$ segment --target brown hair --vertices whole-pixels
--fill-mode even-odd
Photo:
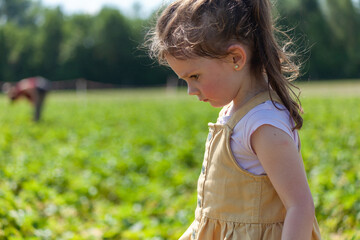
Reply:
[[[299,65],[291,60],[296,55],[286,51],[291,42],[290,38],[283,32],[275,28],[271,14],[271,5],[269,0],[177,0],[166,8],[161,14],[157,21],[156,27],[150,31],[146,43],[150,50],[150,56],[157,59],[160,64],[167,65],[165,57],[168,53],[178,59],[183,59],[199,57],[214,58],[223,58],[229,54],[228,47],[236,41],[245,44],[252,50],[251,69],[255,76],[260,77],[265,71],[267,78],[269,91],[274,90],[290,113],[295,123],[294,129],[302,128],[301,106],[298,97],[292,89],[291,81],[296,79],[299,74]],[[287,37],[288,42],[281,48],[275,37],[275,33],[280,33]]]

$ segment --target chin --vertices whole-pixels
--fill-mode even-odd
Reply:
[[[211,103],[210,101],[210,105],[213,107],[217,108],[221,108],[225,106],[226,104],[225,105],[216,103]]]

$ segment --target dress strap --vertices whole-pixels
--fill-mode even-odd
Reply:
[[[271,101],[276,102],[282,104],[282,102],[274,90],[270,92],[271,96],[271,98],[268,91],[265,91],[258,94],[253,97],[248,101],[233,114],[227,124],[230,128],[231,129],[233,129],[240,120],[252,109],[258,105],[265,102],[269,100],[273,100]]]

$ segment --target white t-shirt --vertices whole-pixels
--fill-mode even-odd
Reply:
[[[251,147],[250,138],[252,134],[256,131],[256,129],[265,124],[273,126],[287,133],[294,141],[297,146],[299,146],[298,134],[296,130],[292,131],[294,124],[287,109],[282,104],[275,103],[279,109],[276,108],[270,100],[255,107],[246,114],[235,126],[231,137],[230,144],[233,154],[239,166],[245,170],[256,175],[266,175],[266,174],[259,160]],[[223,115],[223,111],[221,111],[216,123],[222,124],[226,124],[231,116]]]

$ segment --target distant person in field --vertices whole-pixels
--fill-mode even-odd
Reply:
[[[18,82],[14,85],[8,83],[4,83],[3,87],[3,91],[7,94],[11,101],[11,103],[21,98],[27,99],[34,107],[33,120],[36,122],[40,120],[41,114],[45,99],[47,94],[50,89],[50,82],[46,79],[42,77],[38,76],[36,77],[32,77],[23,79]]]
[[[186,81],[188,86],[188,93],[213,106],[222,108],[216,123],[209,123],[209,134],[206,142],[204,158],[198,184],[198,193],[195,220],[179,240],[224,240],[256,239],[261,240],[320,240],[319,228],[315,215],[315,210],[300,151],[300,139],[297,131],[302,127],[301,105],[290,81],[296,79],[299,73],[299,67],[292,59],[293,54],[274,37],[282,31],[275,28],[271,14],[271,0],[176,0],[163,10],[154,29],[149,34],[148,43],[151,55],[161,63],[170,67],[178,76]]]

